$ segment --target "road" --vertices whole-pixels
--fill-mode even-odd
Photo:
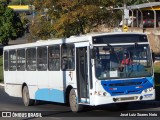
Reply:
[[[73,113],[71,112],[69,107],[63,104],[52,103],[50,102],[46,102],[36,105],[28,107],[26,107],[24,106],[21,98],[11,97],[4,92],[4,89],[1,85],[0,87],[0,114],[1,116],[4,111],[15,113],[12,117],[16,117],[17,113],[25,114],[32,113],[36,113],[41,115],[43,117],[41,118],[53,119],[63,120],[75,118],[73,119],[78,120],[82,119],[81,117],[88,119],[86,120],[101,119],[106,119],[110,118],[114,120],[125,120],[139,119],[143,119],[142,116],[138,117],[130,117],[132,116],[126,117],[120,117],[121,113],[126,113],[132,115],[133,112],[133,114],[137,114],[139,113],[145,115],[143,114],[155,113],[158,115],[156,116],[160,116],[160,104],[159,106],[142,104],[138,103],[131,103],[129,107],[128,108],[124,110],[120,109],[117,109],[117,107],[113,105],[109,105],[94,107],[85,107],[84,111],[79,113]],[[154,118],[155,119],[159,119],[159,117],[147,117],[145,120],[149,119],[149,120]],[[34,116],[31,117],[27,119],[38,119]],[[19,119],[22,119],[20,115]]]
[[[9,41],[9,45],[13,45],[20,44],[28,43],[28,39],[27,41],[29,34],[30,33],[24,33],[26,34],[22,37],[18,38],[15,40],[11,40]]]

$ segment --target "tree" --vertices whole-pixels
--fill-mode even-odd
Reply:
[[[0,3],[1,1],[0,8],[0,15],[1,13],[0,20],[0,41],[2,44],[7,45],[10,38],[11,39],[15,39],[19,37],[22,37],[24,33],[24,31],[23,26],[19,17],[18,16],[12,9],[8,8],[6,4],[2,4],[1,0]]]
[[[119,13],[113,10],[113,5],[115,4],[115,0],[104,0],[100,1],[94,0],[55,0],[35,0],[34,3],[36,10],[45,13],[44,16],[47,18],[46,21],[42,21],[44,25],[44,22],[48,23],[48,26],[50,24],[49,30],[45,32],[51,31],[50,32],[50,36],[54,34],[54,37],[68,37],[72,35],[76,35],[83,34],[87,33],[91,31],[95,28],[100,25],[105,24],[109,27],[113,26],[117,22],[116,19],[118,13],[119,15]],[[43,11],[47,9],[48,11],[46,12]],[[34,28],[36,27],[31,26]],[[38,23],[41,24],[41,22]]]
[[[10,1],[11,3],[11,0],[0,0],[0,3],[3,4],[9,4]]]
[[[27,5],[32,3],[32,0],[11,0],[9,4],[14,5],[21,5],[19,4],[23,5]]]
[[[39,19],[37,24],[35,28],[35,24],[31,27],[33,31],[34,29],[33,36],[37,36],[42,39],[43,38],[47,39],[51,37],[51,35],[54,35],[54,37],[68,37],[72,35],[76,35],[83,34],[90,32],[94,29],[101,25],[105,25],[107,28],[112,27],[118,25],[119,19],[121,19],[121,11],[119,11],[113,10],[114,7],[123,6],[124,2],[124,0],[74,0],[34,0],[34,4],[37,12],[38,10],[40,14],[41,13],[45,13],[41,16],[46,19]],[[149,2],[146,0],[126,0],[128,6],[129,5],[133,5],[145,3]],[[42,33],[46,31],[44,30],[48,30],[46,32],[48,37],[44,37]],[[150,0],[148,1],[152,2],[155,0]],[[42,26],[43,24],[43,27],[38,27],[38,26]],[[47,26],[47,28],[43,28],[46,26]],[[40,32],[35,32],[38,31]]]
[[[148,3],[148,1],[151,2],[155,2],[155,0],[126,0],[128,6],[129,5],[135,5],[139,4]],[[124,0],[119,1],[121,0],[116,0],[116,5],[120,6],[124,6],[123,5]]]

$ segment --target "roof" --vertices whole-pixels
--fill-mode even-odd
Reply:
[[[132,10],[137,9],[150,8],[152,9],[152,7],[159,6],[160,8],[160,2],[148,2],[150,3],[146,3],[135,5],[127,6],[127,8]],[[119,7],[117,8],[113,8],[116,9],[124,9],[124,7]]]

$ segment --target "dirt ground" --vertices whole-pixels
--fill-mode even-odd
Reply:
[[[155,64],[155,65],[160,67],[160,62],[157,62],[153,64]]]

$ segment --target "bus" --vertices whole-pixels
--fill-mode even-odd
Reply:
[[[41,41],[41,40],[33,43],[5,46],[3,51],[4,61],[4,74],[5,92],[11,96],[18,97],[22,97],[25,106],[30,106],[35,104],[35,101],[48,101],[69,104],[72,111],[77,112],[81,111],[85,105],[91,106],[95,106],[109,104],[114,104],[123,108],[131,102],[153,100],[155,99],[154,76],[152,54],[149,42],[146,34],[142,33],[126,32],[115,32],[111,33],[95,33],[54,40]],[[131,61],[130,64],[122,64],[121,62],[125,57],[126,53]]]

